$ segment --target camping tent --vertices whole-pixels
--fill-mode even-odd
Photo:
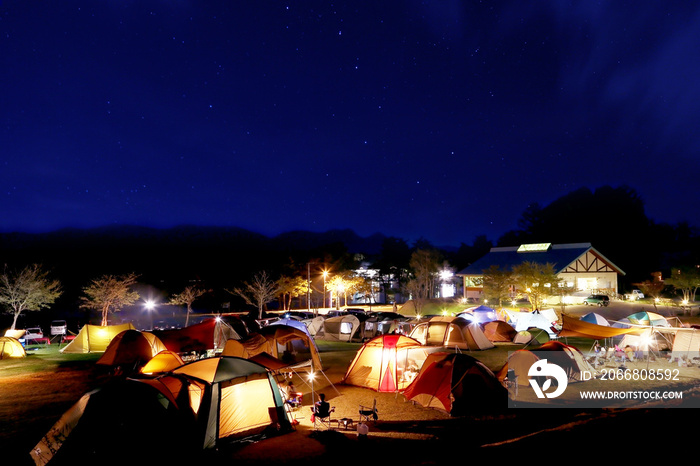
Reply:
[[[69,409],[61,417],[29,453],[36,465],[55,464],[124,464],[137,462],[141,464],[162,463],[179,464],[195,449],[192,441],[194,430],[194,420],[187,412],[180,410],[170,391],[163,385],[126,378],[113,380],[100,388],[85,394]]]
[[[261,433],[269,428],[287,430],[291,425],[285,411],[282,397],[277,384],[272,376],[265,367],[252,361],[241,358],[226,356],[202,359],[186,364],[172,371],[172,375],[185,377],[188,381],[192,409],[197,415],[203,448],[215,448],[222,439],[235,439]]]
[[[351,314],[326,318],[323,322],[323,328],[316,333],[316,338],[328,341],[340,341],[349,342],[362,340],[361,325],[360,320],[355,316]]]
[[[550,341],[550,334],[545,330],[539,327],[529,327],[526,331],[531,335],[533,343],[542,344]]]
[[[221,350],[228,339],[237,339],[241,338],[231,325],[222,319],[216,318],[208,318],[202,322],[179,329],[155,330],[152,332],[161,340],[168,350],[178,353],[197,352],[204,352],[208,350]]]
[[[145,364],[139,371],[144,374],[165,373],[183,365],[184,365],[184,362],[178,354],[168,350],[163,350],[158,353]]]
[[[476,307],[470,308],[456,315],[459,317],[462,317],[473,322],[482,323],[493,321],[497,319],[497,314],[495,309],[489,307],[484,305],[481,305]]]
[[[504,408],[507,402],[507,391],[491,370],[482,363],[468,354],[460,353],[435,352],[428,355],[418,375],[403,393],[406,400],[415,402],[425,407],[430,407],[440,409],[452,415],[461,415],[472,412]]]
[[[419,342],[407,336],[395,334],[379,335],[368,341],[359,349],[349,367],[343,380],[345,384],[369,388],[381,392],[389,392],[402,391],[412,380],[418,372],[427,354]]]
[[[273,343],[273,350],[270,354],[275,357],[286,361],[289,357],[289,362],[302,362],[295,360],[301,358],[305,360],[311,359],[315,368],[320,369],[323,367],[318,349],[314,340],[305,328],[302,330],[295,327],[283,324],[275,324],[260,329],[259,333]]]
[[[433,317],[427,322],[418,324],[411,332],[410,336],[418,341],[422,344],[429,346],[443,346],[469,350],[481,350],[493,348],[494,344],[485,336],[479,324],[470,322],[458,317]]]
[[[21,358],[26,356],[26,352],[24,348],[18,339],[13,337],[8,336],[0,337],[0,359]]]
[[[483,333],[491,342],[512,342],[517,333],[517,331],[509,324],[503,321],[497,320],[493,320],[482,324]]]
[[[264,353],[288,363],[301,362],[291,360],[301,355],[307,360],[311,360],[316,369],[322,369],[322,364],[319,352],[314,340],[309,334],[294,327],[282,324],[263,327],[258,332],[250,334],[245,340],[228,340],[221,355],[250,359],[257,355]]]
[[[684,360],[688,362],[694,359],[700,358],[700,330],[692,328],[680,328],[682,329],[677,329],[673,343],[670,361],[673,362],[681,360]]]
[[[550,362],[559,365],[567,374],[570,381],[580,381],[584,379],[584,374],[595,375],[597,372],[578,349],[572,346],[564,344],[558,341],[550,341],[543,344],[536,349],[532,350],[523,349],[515,351],[508,356],[506,363],[498,373],[497,378],[502,381],[507,376],[508,370],[513,370],[517,378],[517,385],[528,386],[528,372],[533,363],[541,359],[546,359]]]
[[[316,337],[317,334],[323,330],[323,323],[325,318],[321,316],[318,316],[311,319],[306,319],[302,321],[307,327],[308,332],[312,337]]]
[[[98,359],[97,364],[116,366],[141,366],[151,359],[161,351],[166,350],[164,344],[152,333],[130,329],[122,332],[115,336],[110,342],[103,355]]]
[[[652,312],[643,311],[627,316],[627,318],[631,324],[636,325],[650,326],[659,327],[670,327],[670,325],[666,318],[659,314]]]
[[[629,333],[625,335],[618,344],[621,349],[629,346],[635,351],[639,351],[643,352],[665,350],[671,349],[670,339],[675,331],[669,327],[646,327],[632,328],[638,331],[633,333]]]
[[[599,314],[594,312],[590,312],[580,317],[581,321],[590,323],[603,326],[610,326],[610,324],[606,318]]]
[[[81,353],[104,352],[107,348],[114,337],[126,330],[133,330],[136,328],[130,323],[117,325],[102,326],[87,324],[82,327],[77,335],[73,340],[59,351],[63,353]]]
[[[295,328],[302,331],[310,336],[311,335],[306,324],[302,321],[292,318],[286,317],[288,318],[282,318],[272,322],[267,326],[278,325],[284,325]]]
[[[536,327],[546,331],[552,338],[556,333],[553,327],[557,321],[557,317],[553,310],[549,309],[545,309],[540,311],[536,310],[531,312],[512,311],[508,310],[505,311],[512,326],[518,331],[526,330],[532,327]]]
[[[534,341],[534,343],[539,344],[534,338],[532,334],[527,330],[517,332],[512,341],[515,344],[524,344],[526,345]]]

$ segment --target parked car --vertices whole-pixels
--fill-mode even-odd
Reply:
[[[590,305],[607,306],[609,303],[609,297],[605,295],[594,294],[587,297],[583,300],[584,305]]]
[[[65,320],[53,320],[50,327],[50,332],[52,336],[59,335],[66,335],[67,331],[67,324]]]
[[[23,337],[26,342],[33,341],[39,339],[44,338],[44,335],[42,329],[38,327],[27,328],[24,336],[25,337]]]
[[[624,299],[626,300],[630,300],[635,301],[640,299],[644,299],[644,294],[640,291],[642,290],[634,289],[629,293],[624,295]]]

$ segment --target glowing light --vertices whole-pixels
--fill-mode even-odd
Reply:
[[[536,243],[532,244],[523,244],[518,247],[517,252],[521,253],[522,252],[543,252],[548,251],[551,246],[551,243]]]

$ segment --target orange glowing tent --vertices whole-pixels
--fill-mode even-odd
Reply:
[[[161,351],[166,349],[162,342],[153,334],[149,332],[141,332],[134,329],[130,329],[122,332],[115,336],[110,342],[103,355],[98,359],[97,364],[114,366],[139,365],[143,365]]]
[[[419,342],[411,337],[395,334],[385,334],[374,338],[363,345],[358,351],[343,380],[345,384],[364,387],[383,392],[390,392],[403,391],[412,379],[409,374],[416,375],[427,355],[425,350]]]
[[[175,369],[183,365],[184,361],[178,354],[168,350],[163,350],[158,353],[145,364],[139,371],[144,374],[165,373]]]
[[[8,336],[0,337],[0,359],[21,358],[26,356],[26,352],[19,340],[13,337]]]

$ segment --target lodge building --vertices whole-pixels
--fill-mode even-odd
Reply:
[[[552,264],[556,273],[568,287],[578,292],[599,293],[614,295],[618,294],[618,276],[626,274],[589,243],[556,244],[546,243],[539,243],[508,247],[495,247],[487,254],[456,274],[463,278],[464,292],[464,297],[481,301],[484,289],[478,284],[485,271],[493,266],[498,266],[500,270],[509,271],[514,267],[524,262],[528,262],[540,264]]]

